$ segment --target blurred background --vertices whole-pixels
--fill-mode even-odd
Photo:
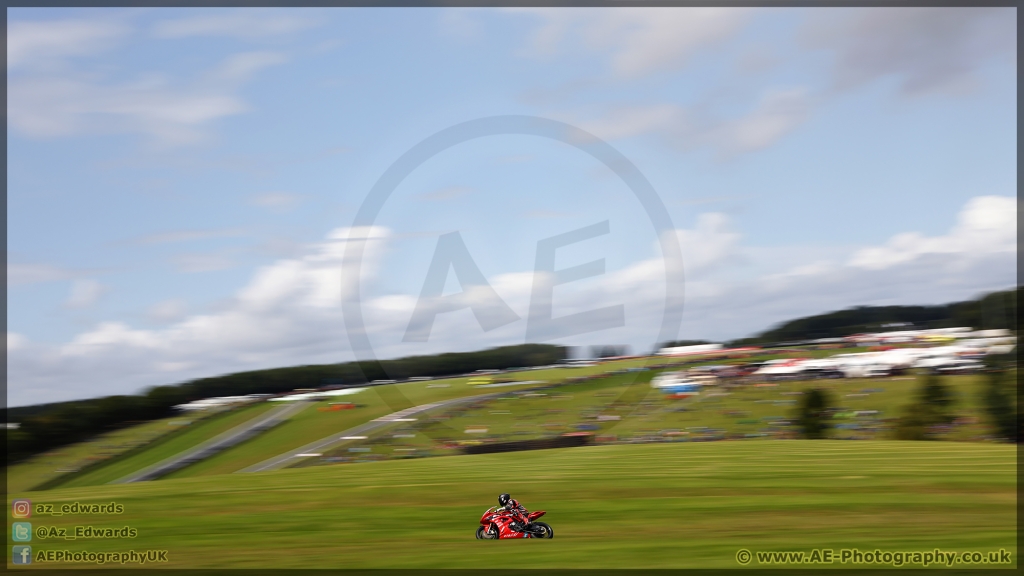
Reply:
[[[7,491],[57,502],[85,497],[124,500],[143,543],[170,548],[179,567],[324,567],[328,548],[354,567],[489,566],[499,552],[462,541],[500,491],[551,510],[556,545],[527,559],[535,567],[734,566],[738,547],[775,546],[1015,549],[1015,443],[1019,438],[1016,400],[1017,272],[1017,12],[1012,9],[545,8],[299,9],[16,9],[7,11]],[[588,132],[632,161],[657,195],[652,213],[615,171],[571,139],[500,133],[440,148],[395,186],[371,223],[356,218],[374,185],[401,156],[427,138],[460,123],[500,115],[547,117]],[[357,298],[375,361],[351,343],[342,304]],[[527,330],[540,302],[564,330]],[[666,299],[682,302],[682,323],[665,334]],[[681,249],[683,283],[666,282],[674,271],[671,246]],[[344,266],[355,246],[362,252],[359,274]],[[203,517],[203,537],[176,518]],[[414,539],[427,544],[398,551],[392,542]],[[418,531],[424,512],[434,519],[429,536]]]
[[[1016,283],[1016,27],[1008,10],[688,10],[435,9],[421,10],[15,10],[8,17],[8,403],[13,406],[137,391],[143,387],[246,369],[354,360],[340,314],[342,247],[358,208],[384,170],[417,142],[456,123],[497,114],[528,114],[561,120],[589,131],[621,150],[652,183],[673,223],[684,255],[685,313],[679,338],[721,340],[745,337],[784,320],[856,305],[944,304]],[[664,305],[665,277],[657,233],[629,189],[605,166],[571,146],[534,136],[489,136],[445,150],[412,173],[382,208],[363,267],[361,295],[374,349],[383,358],[524,343],[537,241],[608,220],[610,233],[558,249],[558,270],[603,259],[605,273],[554,288],[553,316],[623,304],[624,326],[551,341],[568,346],[620,344],[647,351],[655,345]],[[401,341],[441,234],[458,231],[473,262],[520,320],[485,332],[467,309],[439,315],[427,343]],[[461,290],[454,274],[448,274],[445,295]]]

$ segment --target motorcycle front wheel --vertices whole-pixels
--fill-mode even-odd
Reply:
[[[536,522],[532,524],[535,528],[535,533],[537,537],[549,539],[553,538],[553,529],[547,524],[543,522]]]
[[[497,539],[497,534],[492,530],[488,530],[483,526],[479,526],[476,531],[476,539]]]

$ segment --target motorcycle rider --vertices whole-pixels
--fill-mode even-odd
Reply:
[[[498,496],[499,507],[498,512],[507,511],[519,514],[522,518],[522,522],[515,522],[510,525],[512,529],[520,532],[525,530],[528,520],[528,510],[506,492]]]

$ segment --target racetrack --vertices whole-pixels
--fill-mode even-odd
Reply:
[[[366,434],[383,427],[392,425],[402,419],[434,409],[448,408],[458,404],[489,399],[505,393],[501,392],[452,399],[411,407],[373,420],[339,433],[335,433],[316,441],[284,453],[254,465],[238,471],[240,473],[262,472],[281,468],[297,462],[300,454],[314,453],[343,444],[350,438]]]
[[[131,483],[156,479],[245,441],[275,426],[308,406],[309,402],[297,401],[273,408],[266,413],[244,423],[190,449],[116,480],[111,483]]]

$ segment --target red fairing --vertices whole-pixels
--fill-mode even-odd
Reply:
[[[511,525],[517,523],[524,525],[545,513],[543,511],[531,513],[528,518],[514,511],[509,511],[495,512],[494,507],[486,511],[480,519],[480,523],[489,529],[492,525],[497,528],[499,539],[529,538],[531,534],[514,530]]]
[[[544,511],[537,511],[530,513],[528,517],[530,521],[532,521],[542,516],[547,512]]]

